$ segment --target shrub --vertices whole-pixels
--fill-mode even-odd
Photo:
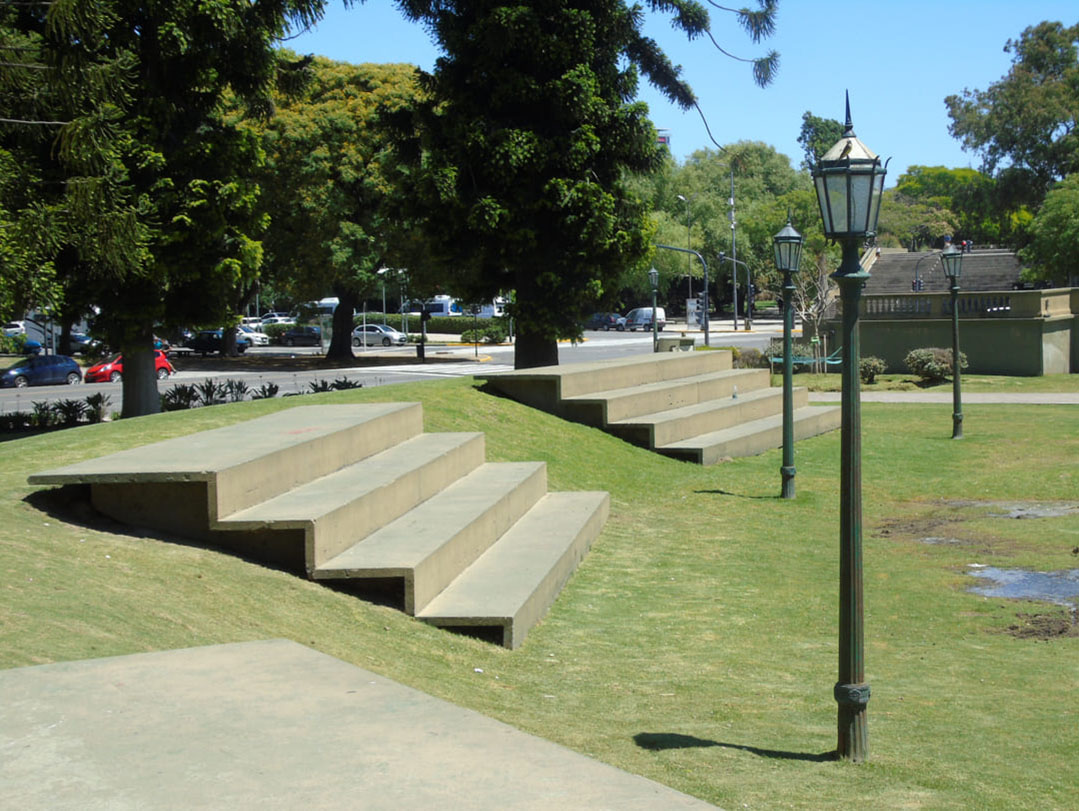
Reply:
[[[732,358],[733,367],[741,369],[764,368],[768,368],[770,364],[768,356],[757,349],[751,348],[743,348],[738,352],[737,357]]]
[[[886,368],[886,364],[884,360],[875,356],[868,356],[861,359],[859,365],[859,372],[862,383],[873,384],[878,374],[883,374]]]
[[[269,324],[262,327],[262,332],[268,336],[272,344],[281,344],[283,335],[293,326],[286,324]]]
[[[322,393],[334,390],[333,384],[331,382],[324,379],[319,379],[318,381],[309,381],[309,389],[311,393]]]
[[[103,422],[107,414],[107,410],[111,402],[110,396],[99,392],[85,398],[87,409],[87,417],[90,423],[99,423]]]
[[[65,427],[71,427],[79,424],[90,409],[85,400],[65,399],[54,403],[52,407],[56,422]]]
[[[269,399],[276,397],[279,391],[279,386],[276,384],[271,382],[269,383],[265,383],[257,389],[252,391],[252,400]]]
[[[224,391],[225,395],[230,402],[240,402],[244,400],[249,390],[248,384],[241,380],[227,379],[224,384]]]
[[[334,380],[331,387],[335,390],[345,390],[359,388],[363,388],[363,382],[351,380],[346,377],[341,377]]]
[[[186,384],[176,384],[162,395],[162,410],[169,411],[185,410],[195,407],[199,399],[199,393],[194,385]]]
[[[940,382],[953,374],[953,365],[952,350],[934,347],[914,349],[910,351],[905,358],[904,362],[909,371],[928,382]],[[965,354],[960,351],[959,360],[960,370],[967,368],[968,364]]]

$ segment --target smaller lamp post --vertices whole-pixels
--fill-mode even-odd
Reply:
[[[795,482],[793,420],[792,349],[793,309],[792,299],[795,288],[791,275],[799,271],[803,237],[792,226],[789,210],[787,224],[773,237],[776,265],[784,277],[783,296],[784,329],[783,334],[783,455],[781,470],[781,498],[792,499],[795,495]]]
[[[957,295],[958,296],[963,253],[950,244],[941,255],[941,259],[945,276],[950,280],[950,285],[952,316],[952,354],[953,376],[953,428],[952,439],[962,439],[961,379],[959,345],[959,325]]]
[[[653,345],[653,351],[656,352],[658,347],[658,322],[656,310],[657,306],[657,297],[659,272],[653,267],[649,270],[648,275],[652,288],[652,309]]]

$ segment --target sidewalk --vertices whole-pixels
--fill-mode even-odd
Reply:
[[[268,640],[0,670],[0,807],[23,809],[180,809],[189,808],[330,809],[380,811],[404,809],[616,809],[620,811],[713,808],[702,801],[287,640]],[[476,679],[491,678],[477,670]]]
[[[962,392],[962,400],[963,404],[1070,404],[1079,405],[1079,393],[1024,393]],[[905,403],[932,403],[951,404],[953,396],[951,392],[922,392],[916,391],[906,392],[892,391],[868,392],[863,389],[860,398],[862,402]],[[841,392],[809,392],[809,402],[834,403],[841,401]]]

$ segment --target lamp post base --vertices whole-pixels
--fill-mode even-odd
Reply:
[[[786,499],[793,499],[795,496],[795,468],[792,466],[784,466],[781,467],[781,498]]]
[[[868,683],[856,684],[841,684],[837,683],[834,688],[834,695],[839,706],[838,713],[838,734],[837,755],[838,759],[859,762],[867,761],[869,757],[868,726],[866,709],[870,695],[870,687]]]

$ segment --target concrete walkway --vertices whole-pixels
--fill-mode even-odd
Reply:
[[[704,809],[712,806],[662,785],[628,773],[287,640],[270,640],[65,663],[0,671],[0,807],[30,811],[38,809],[364,809],[368,811],[475,809]]]
[[[1070,404],[1079,405],[1079,393],[1069,393],[1007,392],[995,393],[991,392],[975,393],[962,392],[962,404]],[[952,391],[936,391],[932,392],[918,391],[882,391],[878,392],[866,391],[863,387],[860,398],[862,402],[911,403],[952,403]],[[832,403],[841,401],[841,392],[810,392],[810,401]]]

